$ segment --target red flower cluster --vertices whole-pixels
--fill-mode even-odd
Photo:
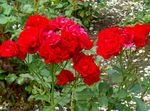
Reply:
[[[94,63],[94,59],[93,56],[87,56],[83,53],[81,53],[77,55],[73,58],[73,64],[74,62],[73,68],[80,74],[81,74],[82,77],[85,84],[86,83],[88,85],[92,85],[94,83],[99,81],[100,79],[100,71],[98,66]]]
[[[84,29],[82,28],[72,20],[62,17],[58,17],[53,20],[50,20],[45,17],[38,15],[33,15],[35,16],[30,16],[25,24],[25,28],[20,34],[17,41],[16,42],[12,42],[12,40],[10,43],[11,46],[7,46],[4,44],[9,44],[7,42],[3,44],[2,45],[1,52],[2,52],[2,50],[6,50],[7,49],[3,47],[11,48],[9,51],[9,54],[8,51],[3,52],[3,54],[1,53],[0,54],[3,57],[17,57],[21,59],[22,60],[24,60],[27,54],[28,53],[33,54],[37,52],[39,52],[39,56],[44,59],[46,63],[57,63],[72,58],[75,54],[79,53],[82,49],[88,49],[92,48],[93,44],[93,43],[88,36]],[[12,48],[12,44],[13,44],[13,48],[15,47],[17,52],[15,53],[14,54],[14,50],[11,50]],[[8,56],[3,56],[6,55]]]
[[[117,56],[121,51],[123,47],[128,48],[133,47],[131,46],[135,45],[137,49],[138,48],[145,46],[148,41],[149,41],[148,36],[148,35],[150,32],[150,25],[140,24],[138,24],[132,27],[127,26],[123,28],[115,27],[110,28],[100,31],[98,35],[98,39],[97,46],[98,46],[97,50],[97,54],[102,56],[104,59],[108,59],[112,57],[113,56]]]
[[[83,78],[85,83],[89,85],[93,84],[95,82],[99,81],[99,69],[94,62],[94,60],[91,56],[87,56],[82,53],[80,53],[82,49],[88,50],[92,48],[93,47],[93,43],[83,28],[82,28],[76,23],[72,20],[62,17],[58,17],[52,20],[50,20],[45,17],[38,15],[33,15],[35,16],[30,16],[25,24],[24,30],[21,32],[16,42],[9,40],[3,43],[0,47],[0,57],[16,57],[22,60],[24,60],[25,59],[27,54],[30,53],[30,54],[39,53],[39,56],[45,60],[45,63],[50,63],[54,64],[66,60],[73,58],[74,64],[74,68],[81,74]],[[71,72],[67,70],[63,70],[57,77],[57,84],[60,85],[66,85],[70,82],[75,80],[75,78]],[[88,69],[90,66],[91,70],[89,72]]]
[[[71,82],[75,80],[76,80],[76,79],[72,73],[70,71],[66,70],[62,70],[59,75],[55,76],[57,77],[57,81],[56,84],[58,85],[62,85],[63,86],[67,85],[67,83]]]

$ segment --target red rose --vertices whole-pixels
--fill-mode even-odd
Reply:
[[[133,27],[132,27],[127,26],[123,28],[121,33],[121,37],[122,36],[124,40],[124,44],[123,44],[125,48],[130,48],[134,45],[134,41],[135,35],[134,34]]]
[[[71,32],[68,30],[62,30],[61,35],[62,49],[66,50],[70,56],[71,58],[73,56],[81,50],[80,46],[79,45],[79,41],[77,37],[71,35]]]
[[[11,40],[6,40],[8,41],[3,42],[1,46],[0,47],[0,57],[4,57],[8,58],[11,57],[15,57],[18,53],[18,48],[16,44],[16,43]]]
[[[26,57],[27,56],[27,52],[25,52],[25,51],[20,49],[18,45],[18,54],[15,56],[21,60],[24,60]]]
[[[51,33],[49,37],[45,38],[42,43],[39,50],[39,55],[42,59],[43,57],[46,63],[57,63],[62,61],[63,60],[69,59],[69,57],[68,50],[63,48],[65,47],[63,46],[62,48],[62,44],[60,39],[60,35],[57,34],[53,32],[54,33]]]
[[[100,79],[99,75],[95,76],[88,76],[83,78],[83,82],[88,85],[91,85],[96,82],[100,80]]]
[[[25,24],[25,29],[34,28],[40,28],[47,27],[47,26],[49,23],[50,22],[49,19],[43,16],[39,15],[34,15],[29,17],[28,18],[28,19],[26,23]]]
[[[50,20],[50,24],[49,25],[50,29],[55,30],[60,30],[64,27],[65,27],[66,24],[74,24],[74,22],[73,21],[66,18],[62,16],[57,16],[59,17],[54,18],[56,19]]]
[[[31,29],[27,29],[21,32],[17,41],[17,43],[19,47],[19,48],[21,51],[22,52],[27,53],[27,52],[32,54],[36,52],[38,49],[40,45],[40,43],[38,29],[34,28],[29,28]]]
[[[139,48],[145,46],[148,41],[148,37],[147,37],[150,32],[150,25],[142,24],[138,24],[134,26],[133,29],[135,37],[134,38],[134,42],[137,48]]]
[[[61,43],[58,44],[53,46],[48,46],[50,45],[46,44],[43,43],[40,48],[39,51],[39,56],[45,60],[45,63],[48,63],[46,64],[51,63],[53,64],[61,62],[64,60],[66,60],[70,58],[70,57],[67,50],[63,50],[61,47]]]
[[[68,83],[73,81],[76,80],[76,79],[72,73],[70,71],[66,70],[62,70],[59,75],[55,76],[57,77],[57,81],[56,84],[59,85],[64,86],[68,84]]]
[[[82,49],[89,50],[93,47],[93,41],[88,37],[87,33],[82,29],[80,30],[83,30],[83,31],[80,37],[79,38],[80,46]]]
[[[97,50],[97,54],[102,56],[104,59],[108,59],[112,57],[112,56],[116,56],[121,52],[123,44],[123,37],[121,37],[120,32],[121,34],[120,30],[121,31],[118,27],[111,27],[113,28],[108,28],[99,32],[98,36],[98,40],[97,45],[98,46]]]
[[[94,63],[94,59],[93,56],[87,56],[83,53],[80,53],[74,57],[73,60],[73,65],[74,63],[73,67],[80,75],[81,73],[82,78],[84,79],[83,81],[88,85],[92,85],[94,83],[99,81],[100,79],[100,71],[98,66]]]
[[[49,31],[46,32],[45,30],[45,33],[43,32],[43,35],[41,36],[42,38],[40,40],[42,40],[44,42],[44,44],[48,44],[49,46],[56,45],[57,43],[60,42],[60,39],[61,39],[60,35],[56,34],[55,32],[51,31],[50,29]],[[45,34],[45,35],[44,35]]]

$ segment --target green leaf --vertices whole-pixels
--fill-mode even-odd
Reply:
[[[90,99],[93,95],[93,92],[89,89],[87,88],[82,91],[80,92],[75,92],[75,99],[78,100],[86,100]]]
[[[132,111],[134,110],[129,108],[131,107],[128,107],[124,104],[117,103],[115,104],[116,110],[121,111]]]
[[[80,101],[76,102],[75,106],[76,104],[76,110],[74,111],[87,111],[88,106],[88,102],[86,101]]]
[[[43,5],[45,3],[49,1],[50,0],[41,0],[39,1],[38,1],[40,5]]]
[[[65,13],[66,16],[71,16],[72,12],[72,10],[66,10]]]
[[[117,94],[117,97],[121,99],[126,97],[128,94],[124,89],[120,90],[119,90]]]
[[[87,2],[83,2],[84,7],[88,7],[89,5],[89,3]]]
[[[42,111],[50,111],[50,106],[44,106]]]
[[[103,107],[107,107],[108,105],[108,98],[105,96],[100,96],[99,99],[99,105]]]
[[[70,95],[66,95],[68,96],[64,96],[66,97],[62,99],[59,103],[62,107],[65,105],[67,105],[70,101]]]
[[[4,79],[10,84],[16,80],[17,78],[18,77],[14,74],[10,74]]]
[[[22,11],[23,12],[29,14],[33,12],[34,10],[32,5],[28,4],[27,4],[23,6]]]
[[[7,3],[7,1],[5,0],[0,0],[0,3]]]
[[[50,73],[45,67],[42,71],[41,69],[41,75],[42,75],[48,79],[50,77]]]
[[[4,25],[5,24],[8,22],[8,17],[6,17],[6,16],[1,14],[0,17],[0,24]]]
[[[99,104],[98,103],[96,104],[97,103],[92,103],[92,111],[98,111]]]
[[[17,77],[17,84],[21,85],[24,84],[25,79],[23,77],[19,77],[18,79]]]
[[[32,87],[30,85],[26,87],[25,86],[25,90],[29,92],[30,93],[32,93]]]
[[[112,70],[108,70],[107,72],[111,77],[112,82],[117,83],[121,83],[123,81],[123,77],[122,74],[115,70],[111,69]]]
[[[5,3],[0,6],[2,6],[4,11],[3,10],[3,14],[8,15],[10,14],[12,10],[12,6],[11,6],[6,3]]]
[[[55,8],[63,8],[63,4],[59,3]]]
[[[34,77],[28,73],[24,74],[20,74],[19,76],[26,79],[34,80]]]
[[[11,23],[15,22],[17,19],[15,16],[9,16],[8,18],[8,22]]]
[[[99,84],[99,91],[100,93],[103,92],[105,93],[107,90],[108,92],[109,86],[106,82],[102,82],[100,83]]]
[[[139,93],[143,91],[143,89],[139,83],[135,83],[137,84],[133,84],[133,85],[130,89],[130,91],[135,93]]]
[[[136,103],[136,111],[148,111],[148,107],[141,99],[134,97],[133,99]]]
[[[77,89],[74,89],[78,92],[80,92],[87,88],[85,85],[81,85],[75,88]]]
[[[49,97],[50,96],[46,95],[37,94],[35,95],[31,95],[28,99],[30,100],[28,101],[35,99],[33,100],[39,101],[40,100],[41,101],[50,102]]]

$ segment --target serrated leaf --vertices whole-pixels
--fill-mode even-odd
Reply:
[[[16,80],[17,78],[18,77],[14,74],[9,74],[6,78],[5,76],[5,80],[10,84]]]

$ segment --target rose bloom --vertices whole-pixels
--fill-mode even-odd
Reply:
[[[137,48],[139,48],[145,46],[148,41],[148,37],[147,37],[150,32],[150,25],[148,24],[138,24],[134,26],[133,29],[135,37],[134,38],[134,42]]]
[[[3,42],[1,46],[0,47],[0,57],[4,57],[8,58],[11,57],[15,57],[18,53],[18,48],[16,43],[11,40],[6,40],[8,41]]]
[[[76,79],[72,73],[73,72],[71,72],[68,70],[62,70],[59,75],[55,76],[57,77],[57,81],[56,84],[59,85],[64,86],[73,81],[76,80]]]
[[[25,29],[34,28],[40,28],[38,29],[45,27],[47,27],[50,21],[49,20],[49,19],[43,16],[39,15],[32,15],[34,16],[29,16],[28,19],[25,24]]]
[[[81,53],[77,54],[75,57],[74,55],[73,62],[73,68],[80,74],[83,79],[83,82],[88,85],[90,85],[94,84],[94,83],[99,81],[100,79],[100,71],[98,66],[94,63],[94,59],[93,56],[88,56],[83,53]]]
[[[27,53],[31,53],[32,54],[38,51],[40,44],[39,36],[38,29],[36,28],[28,28],[30,29],[26,29],[20,33],[19,37],[17,41],[17,43],[19,47],[19,48],[21,51],[22,52]]]
[[[65,48],[64,47],[60,38],[61,38],[60,35],[59,35],[54,32],[52,32],[49,37],[46,38],[42,43],[39,49],[39,56],[45,60],[45,63],[51,63],[56,64],[54,63],[63,62],[61,61],[66,60],[70,58],[69,53],[68,55],[68,50]]]
[[[108,59],[112,57],[112,56],[116,56],[119,55],[120,51],[121,52],[123,45],[123,40],[124,42],[123,38],[120,33],[121,33],[121,30],[117,27],[110,27],[112,28],[108,28],[99,32],[98,35],[97,50],[97,54],[101,56],[105,59]]]
[[[130,48],[134,45],[134,41],[135,35],[134,34],[133,27],[127,26],[125,27],[121,30],[121,36],[123,37],[124,43],[123,44],[125,48]]]

